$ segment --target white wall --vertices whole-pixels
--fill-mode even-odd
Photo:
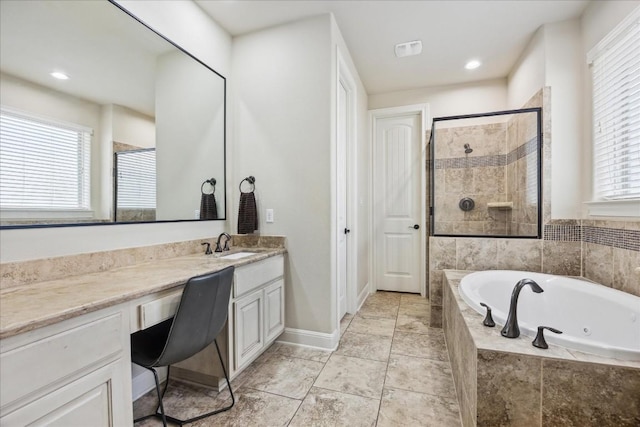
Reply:
[[[522,108],[525,103],[545,85],[545,33],[542,26],[535,33],[509,74],[508,77],[508,109],[514,109]]]
[[[2,262],[8,262],[123,248],[210,237],[226,229],[226,223],[222,221],[214,222],[198,222],[155,224],[88,226],[16,230],[3,230],[0,234],[0,254]],[[228,74],[231,67],[231,37],[215,23],[194,3],[182,1],[143,1],[124,0],[119,2],[131,10],[141,19],[168,37],[224,75]]]
[[[590,201],[592,197],[593,178],[591,173],[592,163],[592,145],[591,147],[593,125],[592,120],[592,80],[590,70],[586,62],[586,56],[589,51],[622,21],[636,8],[640,6],[640,0],[626,1],[608,1],[592,1],[581,17],[580,24],[582,42],[581,51],[581,78],[583,98],[582,107],[580,111],[581,115],[583,140],[582,149],[582,160],[583,178],[580,188],[583,201]],[[586,209],[583,209],[585,213],[583,214],[586,218]]]
[[[286,327],[329,333],[333,332],[330,262],[331,224],[331,160],[330,156],[331,128],[331,31],[329,15],[324,15],[233,38],[233,77],[234,157],[233,182],[238,183],[245,177],[252,175],[256,178],[256,196],[258,200],[259,233],[270,235],[286,235],[289,253],[288,258],[286,296]],[[274,208],[275,223],[267,224],[265,219],[265,208]],[[232,193],[234,219],[238,208],[238,188]]]
[[[552,158],[551,169],[551,219],[580,218],[583,199],[579,190],[583,181],[581,163],[576,160],[584,145],[580,110],[583,103],[582,82],[582,70],[585,66],[585,58],[581,54],[580,24],[578,19],[545,25],[545,85],[551,87],[551,154]]]
[[[455,85],[428,87],[404,91],[373,95],[369,95],[369,109],[375,109],[426,103],[429,104],[430,117],[437,117],[498,111],[506,109],[507,105],[507,84],[506,79],[494,79]],[[426,127],[431,127],[429,122]]]
[[[156,131],[154,118],[122,106],[116,105],[111,105],[113,117],[112,122],[113,133],[112,134],[113,141],[127,144],[142,148],[153,148],[156,144]]]

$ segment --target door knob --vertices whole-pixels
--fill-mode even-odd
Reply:
[[[346,234],[350,233],[351,230],[347,228],[345,228],[344,231],[345,235]]]
[[[412,225],[414,226],[410,226],[408,227],[416,230],[417,230],[421,227],[417,224]]]

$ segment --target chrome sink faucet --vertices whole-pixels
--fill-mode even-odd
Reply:
[[[510,306],[508,316],[505,325],[501,331],[501,335],[508,338],[515,338],[519,336],[520,332],[517,319],[517,305],[519,293],[525,285],[530,285],[534,293],[541,293],[544,291],[534,280],[525,278],[519,281],[515,286],[512,293]]]
[[[216,253],[230,250],[229,246],[229,242],[232,238],[231,237],[228,233],[224,232],[218,236],[215,252],[217,252]],[[225,238],[224,246],[221,246],[221,241],[222,237],[226,237]]]

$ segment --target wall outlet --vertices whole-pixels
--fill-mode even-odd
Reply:
[[[200,211],[198,210],[194,210],[194,219],[200,219]]]
[[[274,221],[274,210],[272,209],[267,209],[266,212],[266,222],[269,223],[273,223]]]

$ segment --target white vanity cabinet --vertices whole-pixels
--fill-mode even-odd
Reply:
[[[0,342],[0,376],[2,380],[0,391],[0,425],[5,426],[46,425],[77,425],[108,426],[131,425],[132,415],[130,376],[129,311],[123,306],[116,306],[5,339]]]
[[[284,257],[280,255],[238,268],[235,273],[233,295],[230,318],[233,314],[233,344],[232,348],[234,357],[229,358],[233,361],[233,374],[245,367],[268,347],[284,330]]]

